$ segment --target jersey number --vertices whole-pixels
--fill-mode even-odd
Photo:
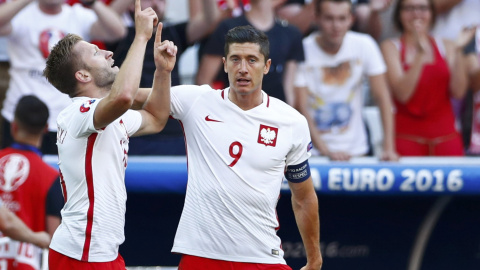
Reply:
[[[241,143],[237,141],[236,141],[232,143],[229,148],[229,153],[232,158],[234,158],[234,159],[229,166],[230,167],[232,167],[237,163],[241,156],[243,151],[243,147]],[[233,151],[236,150],[235,152]]]

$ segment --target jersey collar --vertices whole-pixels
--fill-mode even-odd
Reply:
[[[268,94],[266,94],[262,89],[262,100],[263,98],[262,104],[256,107],[258,107],[265,106],[263,107],[269,108],[270,104],[270,98]],[[228,100],[228,96],[230,89],[228,86],[227,88],[223,89],[221,93],[221,97],[226,101],[230,102],[232,101]]]

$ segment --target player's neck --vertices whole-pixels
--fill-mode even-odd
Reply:
[[[108,93],[110,89],[102,88],[97,87],[93,85],[93,83],[91,84],[82,88],[82,87],[77,91],[75,97],[80,97],[99,98],[103,98],[108,95]]]
[[[239,94],[234,91],[235,90],[230,89],[229,92],[228,96],[229,100],[240,108],[245,111],[252,109],[262,104],[263,100],[262,92],[261,90],[257,90],[249,94]]]

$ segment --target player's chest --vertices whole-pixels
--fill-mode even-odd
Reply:
[[[269,167],[282,164],[291,148],[292,134],[292,130],[282,123],[281,119],[277,119],[270,115],[235,113],[215,110],[215,108],[198,113],[186,129],[190,129],[192,132],[187,133],[187,145],[189,142],[189,137],[205,151],[210,151],[222,157],[229,166],[235,166],[238,162],[242,163],[246,163],[250,166]]]

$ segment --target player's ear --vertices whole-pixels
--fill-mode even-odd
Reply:
[[[264,75],[268,74],[268,73],[270,69],[271,63],[271,59],[268,59],[266,62],[264,69]]]
[[[83,83],[87,83],[91,81],[92,79],[91,75],[87,70],[83,69],[76,71],[75,73],[75,77],[79,82]]]
[[[224,57],[222,57],[222,59],[224,66],[224,72],[227,73],[226,58]]]

